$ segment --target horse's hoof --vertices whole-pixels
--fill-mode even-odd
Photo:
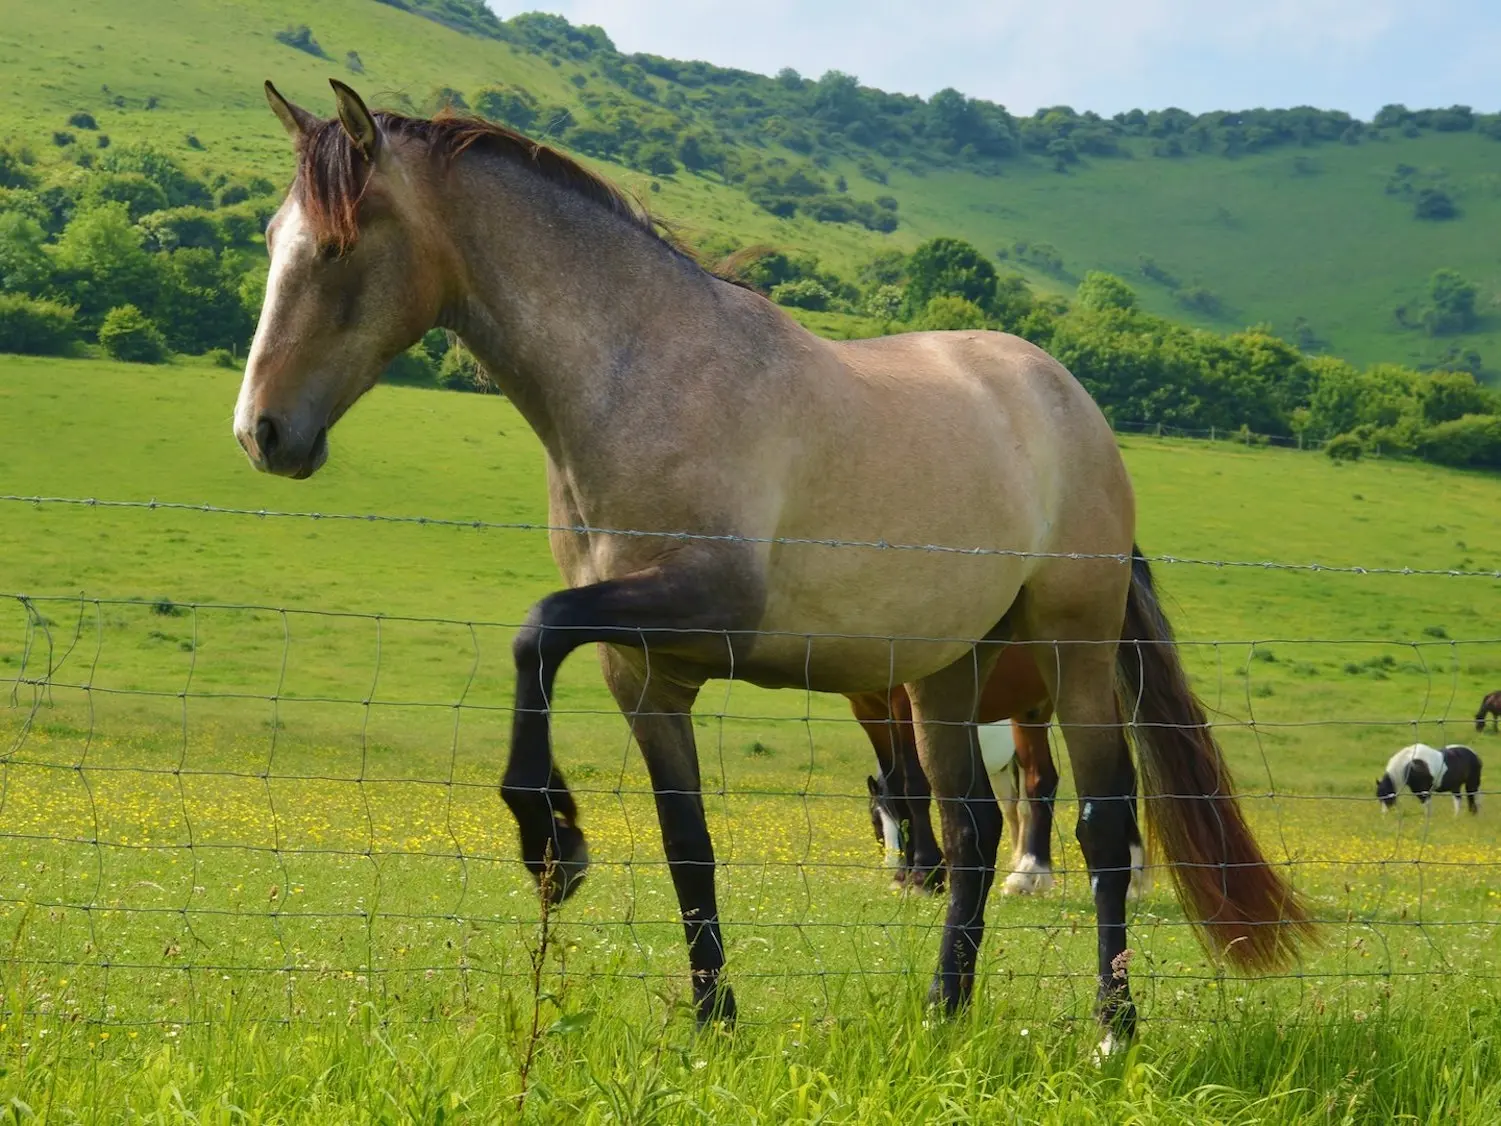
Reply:
[[[943,890],[943,874],[942,869],[932,869],[928,870],[914,869],[906,873],[905,884],[907,889],[919,895],[928,896],[936,895]]]
[[[1054,878],[1049,868],[1042,865],[1030,854],[1023,857],[1020,863],[1007,877],[1002,886],[1002,895],[1019,895],[1042,894],[1051,890],[1054,883]]]
[[[548,857],[533,867],[541,896],[553,906],[562,904],[576,892],[587,874],[590,860],[584,834],[576,827],[557,820],[554,827],[553,855],[563,857],[555,861]]]
[[[737,1019],[737,1006],[732,989],[727,985],[717,985],[702,992],[696,999],[696,1023],[698,1028],[703,1029],[713,1025],[720,1025],[726,1028],[733,1028]]]
[[[1106,1061],[1124,1052],[1129,1045],[1129,1038],[1118,1034],[1113,1031],[1107,1031],[1100,1043],[1094,1048],[1091,1054],[1092,1062],[1096,1068],[1102,1067]]]

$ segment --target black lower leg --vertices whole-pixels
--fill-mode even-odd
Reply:
[[[983,935],[985,906],[993,880],[1002,826],[999,808],[992,796],[945,800],[942,812],[945,851],[948,859],[949,905],[940,946],[939,964],[930,992],[930,1003],[941,1002],[948,1013],[953,1013],[968,1002],[972,994],[979,948]]]
[[[720,981],[725,959],[716,896],[714,854],[700,794],[665,790],[659,786],[656,801],[669,869],[682,915],[688,948],[696,1019],[701,1026],[715,1020],[735,1021],[736,1007],[733,991]]]
[[[578,829],[576,804],[552,758],[549,706],[557,670],[574,645],[566,634],[529,624],[519,631],[513,648],[518,672],[510,758],[502,784],[502,796],[517,821],[523,862],[538,882],[541,893],[553,903],[561,902],[576,890],[587,869],[587,853],[583,833]]]
[[[1099,981],[1097,1014],[1102,1024],[1120,1038],[1134,1035],[1137,1014],[1130,994],[1127,967],[1126,899],[1131,875],[1130,843],[1135,835],[1134,800],[1129,796],[1134,783],[1107,796],[1082,798],[1076,834],[1089,870],[1096,909]]]
[[[934,832],[931,814],[931,787],[923,770],[914,745],[906,739],[898,740],[897,752],[898,756],[897,769],[903,795],[901,805],[905,811],[909,861],[907,879],[908,884],[938,890],[944,883],[944,859]]]

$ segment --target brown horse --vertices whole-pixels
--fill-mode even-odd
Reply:
[[[606,680],[634,734],[652,781],[670,874],[680,903],[699,1020],[733,1017],[691,712],[700,688],[711,677],[840,694],[907,686],[922,766],[940,803],[950,894],[932,995],[951,1012],[971,996],[1001,823],[974,728],[978,698],[1005,640],[1048,646],[1039,668],[1056,709],[1081,802],[1077,833],[1095,894],[1099,1012],[1112,1044],[1135,1027],[1124,956],[1134,767],[1116,703],[1119,688],[1132,721],[1151,819],[1186,910],[1213,951],[1250,970],[1286,963],[1309,922],[1303,905],[1256,845],[1201,707],[1189,689],[1145,562],[1135,551],[1135,498],[1110,426],[1081,384],[1030,342],[995,332],[916,333],[840,343],[817,338],[760,295],[712,276],[660,234],[623,194],[567,157],[481,120],[372,114],[352,89],[335,82],[338,120],[324,121],[266,89],[297,150],[297,177],[266,232],[270,263],[265,299],[234,414],[234,434],[256,469],[302,479],[327,461],[330,429],[376,383],[385,364],[436,325],[454,331],[536,432],[546,454],[554,556],[568,587],[537,602],[514,639],[517,703],[501,794],[518,824],[522,861],[553,902],[575,893],[589,864],[578,808],[554,759],[549,704],[558,667],[577,648],[598,644]]]
[[[1043,680],[1026,646],[1006,646],[981,694],[976,721],[984,725],[1011,721],[1014,757],[1002,778],[1010,793],[998,792],[1010,845],[1010,871],[1001,888],[1003,895],[1047,891],[1053,884],[1051,852],[1054,801],[1060,780],[1049,747],[1048,733],[1053,711]],[[930,788],[918,757],[910,696],[898,685],[887,692],[852,694],[848,697],[855,716],[870,739],[878,761],[878,774],[867,778],[873,830],[895,864],[895,885],[935,891],[944,883],[943,859],[930,822]],[[1147,887],[1144,842],[1132,819],[1132,889],[1140,893]],[[1016,795],[1019,780],[1022,795],[1019,801]]]
[[[1487,715],[1491,718],[1493,730],[1501,731],[1501,691],[1496,691],[1485,696],[1475,717],[1476,732],[1484,732]]]

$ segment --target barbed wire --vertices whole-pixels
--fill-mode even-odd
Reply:
[[[0,1018],[167,1030],[211,1024],[226,991],[237,991],[237,1019],[295,1025],[347,1019],[347,1006],[372,1003],[391,1024],[432,1022],[436,983],[525,992],[532,974],[522,957],[538,917],[497,783],[511,717],[509,645],[495,669],[485,660],[491,635],[512,633],[515,622],[259,604],[10,593],[15,633],[0,619],[0,773],[0,918],[14,938],[0,980]],[[1334,950],[1237,991],[1386,988],[1462,974],[1477,989],[1501,978],[1469,956],[1501,933],[1501,913],[1489,893],[1501,852],[1462,821],[1418,816],[1408,794],[1381,838],[1369,832],[1372,796],[1339,781],[1322,793],[1278,779],[1298,763],[1262,741],[1400,731],[1404,741],[1474,719],[1455,709],[1462,656],[1478,669],[1501,668],[1501,639],[1280,637],[1180,642],[1187,656],[1219,681],[1213,729],[1263,766],[1266,780],[1237,789],[1276,865],[1307,893]],[[821,1011],[850,1020],[837,998],[846,982],[926,982],[942,912],[935,900],[890,895],[859,778],[874,766],[870,747],[850,716],[820,712],[808,690],[801,709],[736,708],[727,687],[723,702],[694,713],[716,841],[730,980],[745,983],[772,1016],[744,1013],[745,1023],[775,1023],[777,982],[821,990]],[[601,986],[639,982],[642,1005],[661,1007],[686,988],[686,963],[652,805],[665,791],[646,782],[629,738],[599,737],[589,725],[620,718],[573,689],[551,703],[557,737],[587,735],[584,752],[558,752],[594,841],[593,885],[555,921],[575,952],[559,974]],[[1050,896],[991,901],[985,979],[1032,986],[1003,1019],[1087,1019],[1095,987],[1092,898],[1066,813],[1078,798],[1058,797]],[[1254,655],[1270,646],[1336,661],[1372,648],[1413,652],[1404,704],[1385,719],[1313,699],[1314,714],[1270,714],[1252,688],[1269,670]],[[1201,1023],[1208,1018],[1172,990],[1230,991],[1188,936],[1192,923],[1160,887],[1132,906],[1133,978],[1153,1023]],[[798,733],[770,762],[730,749],[737,729],[745,740],[769,730]],[[1382,769],[1395,741],[1372,745],[1370,775]],[[830,633],[889,642],[953,640]],[[1226,677],[1244,690],[1226,706]]]
[[[0,494],[0,502],[24,504],[39,508],[45,506],[183,512],[259,518],[408,525],[491,531],[512,531],[662,539],[671,541],[734,543],[768,546],[803,546],[833,548],[852,548],[971,556],[1075,560],[1108,560],[1128,565],[1133,559],[1129,553],[1054,552],[984,547],[811,537],[749,536],[727,533],[704,533],[675,530],[630,529],[523,521],[506,521],[373,513],[353,513],[239,508],[212,504],[150,500],[119,500],[36,495]],[[1143,554],[1147,562],[1233,569],[1381,576],[1389,575],[1501,579],[1501,569],[1473,570],[1450,568],[1371,566],[1268,560],[1230,560],[1160,554]]]

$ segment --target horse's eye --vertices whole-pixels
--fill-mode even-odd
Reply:
[[[321,261],[331,261],[341,257],[341,249],[337,244],[331,243],[323,244],[319,249],[319,256]]]

